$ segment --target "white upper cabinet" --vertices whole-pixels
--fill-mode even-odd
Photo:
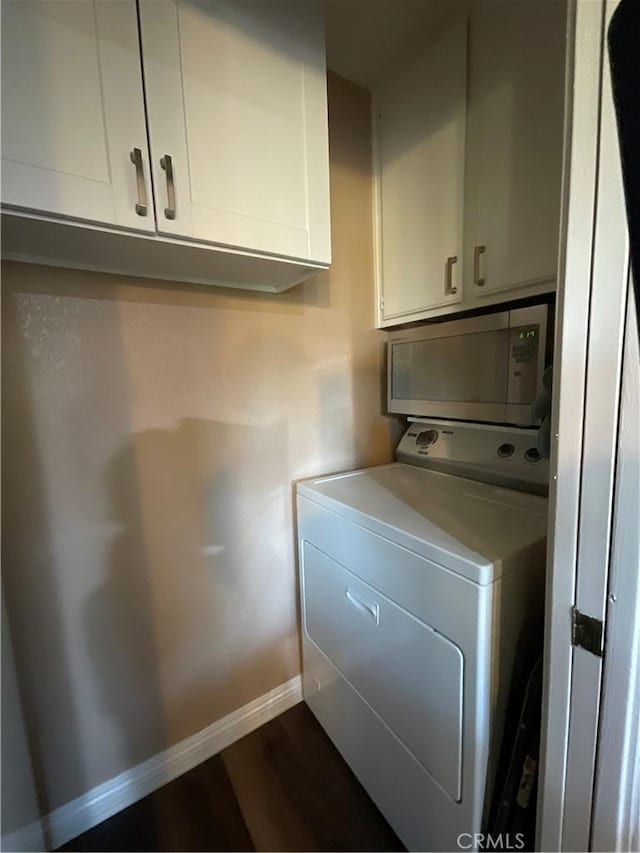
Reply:
[[[467,19],[458,19],[444,30],[421,56],[392,79],[374,91],[373,105],[374,150],[376,181],[376,268],[379,326],[427,317],[432,309],[459,303],[463,297],[463,209],[466,103],[466,55]]]
[[[396,78],[376,89],[373,108],[374,140],[377,146],[377,240],[378,326],[385,327],[547,293],[555,289],[557,273],[563,149],[565,57],[567,5],[559,0],[477,0],[470,5],[469,19],[444,31],[421,58]]]
[[[3,258],[186,281],[273,291],[285,290],[330,264],[329,159],[324,25],[320,3],[309,0],[90,0],[2,0],[2,162]]]
[[[141,33],[150,139],[159,233],[326,264],[330,262],[327,107],[324,32],[321,11],[316,3],[262,2],[239,0],[140,0]]]
[[[59,3],[51,0],[2,0],[2,204],[30,211],[149,232],[155,230],[151,189],[135,0],[107,0]]]
[[[556,275],[559,233],[563,136],[564,80],[566,3],[535,0],[482,0],[473,6],[470,19],[465,201],[465,297],[474,299],[490,297],[492,292],[509,289],[514,299],[528,286],[548,284],[547,289],[554,289]]]

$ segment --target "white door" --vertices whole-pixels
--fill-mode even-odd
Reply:
[[[41,213],[148,231],[155,231],[151,191],[135,0],[107,0],[76,2],[61,0],[7,0],[2,3],[2,204]]]
[[[159,231],[232,247],[327,263],[330,259],[326,77],[323,24],[320,10],[316,3],[250,2],[243,0],[140,0],[143,57]]]
[[[465,197],[465,298],[481,297],[497,291],[556,279],[562,166],[566,3],[535,0],[482,0],[474,5],[470,15]]]
[[[375,91],[373,107],[377,186],[376,199],[378,255],[377,260],[378,288],[381,300],[379,315],[382,321],[417,319],[430,309],[462,301],[463,294],[462,251],[464,160],[466,96],[466,19],[460,19],[450,26],[421,57],[395,78]]]
[[[628,287],[629,251],[620,161],[608,63],[604,54],[605,29],[618,0],[578,0],[575,20],[572,115],[567,188],[564,203],[563,246],[555,355],[553,433],[557,439],[552,458],[553,481],[550,497],[549,581],[545,657],[545,683],[539,827],[539,850],[591,850],[592,817],[603,666],[600,643],[584,637],[572,645],[570,617],[573,606],[607,631],[607,596],[617,594],[608,587],[619,418],[624,319]]]
[[[603,851],[620,850],[640,850],[640,659],[640,428],[640,362],[639,329],[633,296],[630,291],[625,336],[619,434],[616,464],[616,479],[607,619],[606,655],[599,725],[591,841],[591,849]]]

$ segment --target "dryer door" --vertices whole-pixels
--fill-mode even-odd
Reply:
[[[456,801],[461,799],[463,680],[463,654],[455,644],[413,616],[305,541],[302,550],[305,606],[305,629],[309,637],[325,654],[450,798]]]

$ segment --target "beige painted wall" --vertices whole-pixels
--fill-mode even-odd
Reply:
[[[1,658],[1,718],[0,775],[2,782],[0,789],[0,848],[6,851],[32,850],[45,849],[40,822],[40,811],[35,788],[22,707],[18,689],[15,666],[4,596],[2,591]]]
[[[21,682],[35,754],[36,772],[51,809],[196,731],[296,674],[300,665],[291,481],[308,476],[391,460],[393,422],[381,415],[383,336],[373,329],[369,94],[338,77],[330,77],[330,127],[333,269],[280,296],[227,291],[13,263],[3,265],[3,570]]]

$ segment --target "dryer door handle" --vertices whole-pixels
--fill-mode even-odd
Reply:
[[[379,604],[376,602],[367,602],[360,599],[353,590],[347,587],[345,591],[345,596],[350,603],[354,607],[369,618],[373,620],[376,625],[379,625]]]

